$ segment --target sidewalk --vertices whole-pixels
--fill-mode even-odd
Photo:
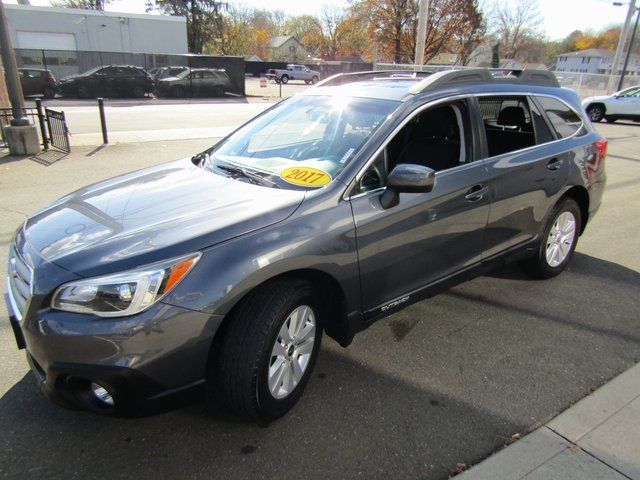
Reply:
[[[632,367],[540,428],[477,465],[457,478],[461,480],[514,480],[518,479],[535,480],[640,480],[640,363]]]

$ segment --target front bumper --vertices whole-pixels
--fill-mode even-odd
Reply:
[[[213,338],[222,318],[161,303],[137,315],[115,319],[106,319],[45,309],[19,321],[7,297],[10,320],[18,346],[26,349],[28,361],[42,391],[51,400],[60,405],[91,410],[102,413],[127,414],[141,405],[203,382],[206,375],[206,367]],[[114,407],[99,403],[89,388],[92,381],[103,386],[114,399]]]

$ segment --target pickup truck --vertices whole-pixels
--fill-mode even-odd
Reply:
[[[277,83],[287,84],[291,80],[304,80],[306,84],[314,84],[318,82],[320,78],[320,73],[310,69],[304,65],[288,64],[285,69],[270,69],[266,76],[273,79]]]

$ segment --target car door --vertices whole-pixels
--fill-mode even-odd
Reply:
[[[190,75],[190,85],[193,97],[200,97],[206,95],[206,88],[204,76],[204,71],[193,71]]]
[[[541,223],[545,220],[547,212],[566,182],[571,153],[559,149],[553,141],[557,139],[540,107],[528,97],[521,95],[493,95],[479,96],[477,100],[482,122],[478,129],[484,133],[483,139],[486,143],[485,162],[489,177],[488,187],[491,204],[484,245],[483,259],[488,260],[503,252],[525,246],[536,240],[541,230]]]
[[[30,70],[22,69],[19,72],[19,76],[24,96],[32,95],[34,92],[34,88],[32,76]]]
[[[608,108],[606,113],[613,113],[620,114],[624,116],[640,116],[640,86],[626,90],[612,100],[612,102],[615,106],[615,111],[610,112]]]
[[[91,76],[90,80],[93,85],[92,89],[95,89],[95,95],[100,96],[118,96],[117,67],[110,66],[112,67],[106,67],[100,70]]]
[[[370,165],[359,174],[350,198],[356,231],[361,279],[363,308],[367,316],[374,317],[401,303],[417,299],[440,281],[481,262],[482,245],[489,209],[489,203],[485,188],[487,175],[483,162],[476,160],[476,137],[471,130],[470,111],[466,99],[434,107],[419,109],[385,144]],[[382,208],[380,199],[385,189],[386,175],[397,163],[418,163],[436,169],[434,189],[427,193],[400,193],[399,205],[386,209]],[[458,137],[459,145],[445,145],[447,136],[440,132],[429,134],[429,127],[438,130],[438,119],[425,120],[430,117],[437,117],[436,108],[449,108],[454,112],[458,133],[448,138]],[[433,139],[436,144],[420,144],[420,139]]]
[[[142,76],[137,68],[122,66],[116,68],[115,75],[116,73],[116,91],[118,96],[123,97],[132,95],[135,87],[142,86]]]

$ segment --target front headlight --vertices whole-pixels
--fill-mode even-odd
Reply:
[[[78,313],[85,313],[103,317],[118,317],[132,315],[144,311],[172,290],[187,274],[200,258],[200,252],[193,254],[150,265],[129,271],[67,283],[58,288],[52,298],[51,307],[54,309]]]

